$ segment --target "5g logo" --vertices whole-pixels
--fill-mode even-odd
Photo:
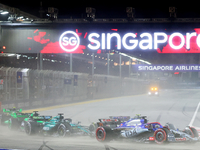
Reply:
[[[67,31],[65,32],[61,35],[61,36],[59,40],[60,47],[65,51],[68,52],[72,52],[74,51],[79,47],[80,43],[80,39],[79,37],[75,32],[71,31]]]

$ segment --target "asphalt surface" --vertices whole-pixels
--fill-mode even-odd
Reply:
[[[168,122],[172,123],[180,129],[184,129],[190,123],[198,105],[200,101],[200,91],[197,89],[185,89],[183,90],[164,90],[160,92],[160,96],[149,96],[145,94],[143,95],[130,96],[98,101],[89,102],[81,104],[76,104],[61,108],[46,110],[40,112],[41,115],[50,115],[54,116],[60,113],[64,113],[66,118],[72,118],[72,122],[76,122],[80,121],[82,125],[90,125],[91,122],[95,122],[100,118],[106,118],[112,115],[118,116],[127,115],[133,117],[137,114],[146,115],[149,122],[159,122],[163,125]],[[17,131],[10,131],[5,127],[0,127],[0,148],[25,149],[38,150],[43,143],[43,141],[48,141],[47,146],[48,146],[55,150],[66,150],[70,149],[75,150],[104,150],[105,146],[94,138],[83,136],[76,136],[64,138],[52,137],[30,136],[25,135],[25,133]],[[198,150],[200,146],[200,142],[195,144],[188,145],[183,143],[177,143],[165,145],[150,144],[140,143],[133,143],[124,141],[122,142],[113,142],[108,143],[108,146],[112,147],[119,150],[124,150],[128,149],[137,150],[148,150],[155,149],[157,150],[161,149],[166,150],[186,150],[193,149]],[[200,127],[200,120],[199,111],[198,109],[196,118],[194,119],[193,126]],[[44,148],[42,149],[46,150],[49,148]]]

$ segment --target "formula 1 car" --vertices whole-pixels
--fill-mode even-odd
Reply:
[[[99,122],[94,122],[89,126],[89,130],[92,132],[95,132],[98,127],[101,126],[108,126],[112,128],[114,128],[118,126],[123,122],[128,121],[130,118],[130,116],[109,116],[109,118],[105,119],[99,119]]]
[[[195,128],[190,127],[186,127],[185,130],[181,131],[176,129],[172,124],[166,124],[166,126],[162,126],[159,122],[153,122],[147,123],[148,121],[145,116],[137,116],[133,118],[132,118],[128,121],[120,124],[118,127],[113,128],[106,126],[102,126],[97,128],[96,133],[96,139],[100,142],[108,142],[112,140],[121,139],[130,139],[136,142],[155,142],[158,144],[160,144],[172,142],[177,142],[194,143],[200,140],[197,132]]]
[[[5,122],[5,121],[10,119],[11,115],[10,114],[14,112],[18,113],[16,112],[21,113],[22,111],[22,109],[17,109],[15,107],[11,108],[3,109],[3,111],[0,115],[0,124],[2,125],[6,125]]]
[[[50,120],[42,123],[38,122],[32,122],[30,121],[25,123],[25,130],[28,135],[34,134],[35,133],[39,133],[45,136],[52,135],[64,137],[64,136],[77,135],[91,135],[91,133],[88,128],[83,126],[79,124],[81,123],[74,124],[76,123],[72,123],[72,119],[68,118],[64,118],[63,114],[61,113],[57,115],[59,116],[54,117]]]
[[[5,124],[7,124],[9,129],[14,130],[20,129],[21,123],[22,125],[23,120],[31,115],[31,113],[26,113],[16,112],[12,112],[10,115],[10,116],[9,120],[5,121]]]
[[[151,87],[149,91],[148,90],[148,94],[149,96],[154,95],[159,96],[158,87]]]
[[[29,117],[24,119],[24,121],[22,121],[21,125],[20,129],[21,127],[21,130],[26,132],[26,134],[30,135],[36,133],[34,132],[38,132],[34,130],[36,129],[40,129],[39,128],[43,127],[43,124],[48,121],[51,120],[52,116],[39,116],[38,111],[33,111],[33,112]],[[38,126],[38,128],[34,127],[37,126]]]

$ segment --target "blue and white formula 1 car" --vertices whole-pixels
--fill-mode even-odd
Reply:
[[[185,130],[181,131],[175,128],[173,124],[167,123],[166,126],[162,126],[159,122],[152,122],[148,123],[146,116],[134,116],[136,117],[132,118],[128,121],[121,123],[118,127],[112,128],[108,126],[102,126],[97,128],[96,133],[96,139],[100,142],[108,142],[112,140],[123,139],[130,139],[136,142],[155,142],[158,144],[160,144],[172,142],[177,142],[194,143],[199,141],[199,137],[198,133],[195,128],[190,127],[186,127]]]

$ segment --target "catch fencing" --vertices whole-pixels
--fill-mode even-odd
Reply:
[[[16,68],[0,68],[0,100],[2,104],[1,108],[16,107],[26,109],[42,107],[84,101],[94,99],[114,97],[129,95],[140,94],[146,92],[147,86],[144,81],[140,81],[136,79],[124,78],[114,77],[116,76],[96,75],[92,76],[88,74],[81,73],[69,72],[46,70],[36,70]]]

